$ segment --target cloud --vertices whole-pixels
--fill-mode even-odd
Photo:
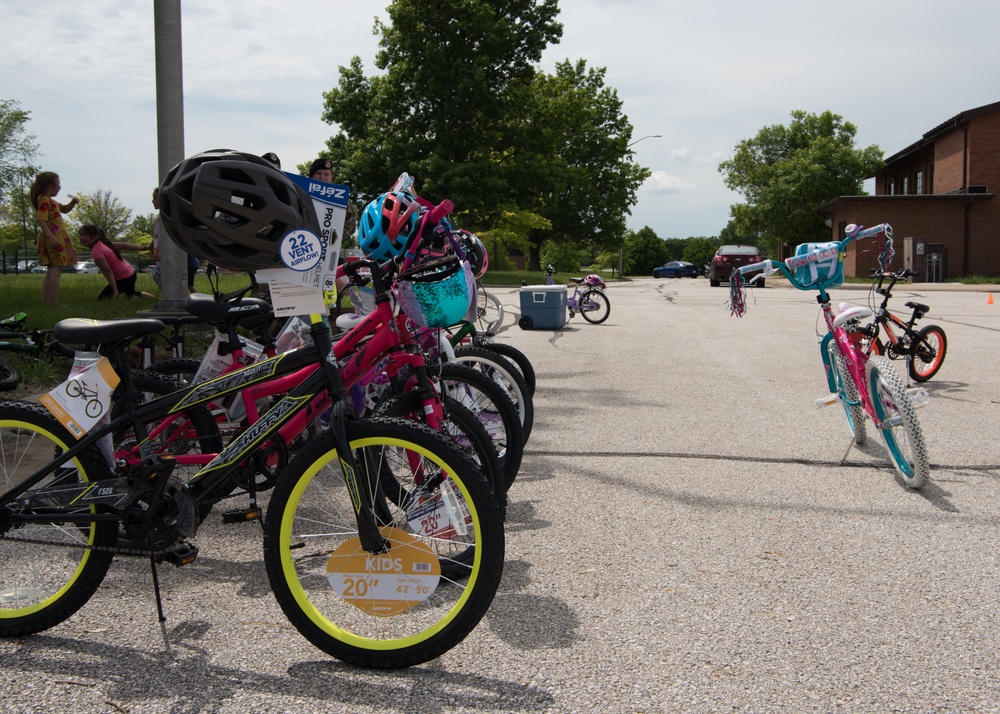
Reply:
[[[654,171],[642,186],[643,190],[661,194],[672,194],[681,192],[696,188],[696,184],[684,180],[678,177],[669,174],[664,171]]]
[[[706,156],[697,155],[689,147],[683,147],[670,152],[670,162],[694,165],[717,165],[726,158],[725,152],[715,151],[711,152]]]

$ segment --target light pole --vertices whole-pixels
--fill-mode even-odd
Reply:
[[[627,149],[647,138],[662,138],[662,135],[648,135],[641,137],[630,143],[625,147]],[[619,259],[618,274],[620,280],[622,276],[623,258],[623,246],[621,246],[619,252]]]
[[[626,148],[629,148],[634,145],[645,139],[650,138],[662,138],[662,135],[646,135],[628,144]]]

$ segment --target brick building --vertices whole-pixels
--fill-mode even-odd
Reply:
[[[844,237],[844,227],[851,223],[868,226],[888,221],[893,227],[897,255],[894,265],[908,267],[918,272],[917,281],[940,281],[965,275],[1000,276],[1000,202],[992,192],[1000,188],[1000,102],[961,112],[928,132],[921,139],[886,159],[885,170],[875,177],[875,194],[868,196],[842,196],[819,206],[816,211],[827,216],[834,239]],[[874,265],[874,256],[852,244],[845,259],[845,274],[866,275]]]

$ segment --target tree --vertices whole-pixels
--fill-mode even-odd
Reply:
[[[718,165],[727,186],[743,195],[745,203],[731,206],[732,226],[741,235],[765,239],[769,248],[786,242],[791,249],[801,242],[818,242],[829,238],[829,230],[813,208],[837,196],[862,194],[862,180],[877,173],[883,167],[882,152],[875,144],[860,150],[855,147],[856,126],[829,111],[818,115],[796,110],[791,113],[792,120],[789,126],[775,125],[763,128],[756,136],[737,143],[733,158]]]
[[[353,58],[349,68],[341,67],[338,86],[325,94],[324,122],[339,124],[340,132],[328,141],[326,153],[336,162],[338,177],[350,182],[363,202],[386,190],[400,172],[407,171],[418,179],[417,189],[428,197],[452,199],[459,210],[472,214],[474,223],[485,224],[484,216],[496,219],[511,203],[502,159],[510,147],[509,128],[520,114],[512,88],[531,82],[545,46],[561,37],[562,27],[554,19],[558,12],[557,0],[444,0],[432,4],[417,0],[395,0],[388,6],[389,24],[376,21],[375,32],[381,36],[375,65],[385,73],[372,77],[364,76],[360,58]]]
[[[20,104],[14,100],[0,100],[0,218],[4,224],[17,224],[21,240],[26,244],[34,239],[34,232],[30,227],[33,223],[34,211],[27,196],[28,190],[38,168],[32,163],[38,151],[35,135],[28,132],[26,127],[30,117],[30,112],[20,109]],[[15,231],[6,231],[12,238]]]
[[[648,225],[637,231],[629,231],[624,240],[622,263],[622,272],[626,275],[643,275],[652,274],[653,268],[662,265],[670,259],[667,245]]]
[[[587,262],[593,261],[600,252],[622,246],[626,229],[625,221],[630,207],[635,204],[638,187],[650,174],[649,170],[631,161],[632,152],[628,149],[632,129],[616,91],[604,85],[605,68],[587,68],[584,59],[574,63],[566,61],[557,64],[555,75],[539,74],[528,88],[521,104],[524,119],[516,124],[518,139],[511,148],[508,163],[513,200],[520,206],[528,207],[551,221],[551,230],[532,232],[529,247],[529,268],[540,269],[539,258],[544,241],[568,242],[585,249]]]
[[[143,215],[137,215],[132,221],[129,232],[132,235],[140,234],[145,235],[152,235],[156,219],[156,213],[151,213]]]
[[[693,237],[686,240],[684,249],[682,259],[695,265],[700,267],[709,263],[721,243],[716,239],[705,237]]]
[[[77,209],[71,214],[73,229],[85,224],[92,224],[104,229],[109,239],[113,241],[126,234],[132,222],[132,211],[128,208],[109,190],[99,189],[91,194],[83,194],[79,196],[81,202]]]

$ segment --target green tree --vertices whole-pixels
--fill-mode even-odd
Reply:
[[[354,57],[349,67],[341,67],[338,86],[325,94],[324,121],[339,125],[340,132],[328,141],[326,152],[338,167],[337,175],[353,186],[361,204],[387,189],[399,173],[405,170],[417,178],[417,189],[427,197],[452,199],[459,210],[471,213],[475,224],[483,224],[487,215],[492,221],[511,205],[503,158],[511,145],[508,131],[520,112],[511,88],[531,82],[545,46],[561,38],[562,26],[555,21],[558,0],[444,0],[432,4],[417,0],[394,0],[387,9],[389,22],[376,21],[375,32],[381,37],[375,63],[382,75],[365,77],[360,58]]]
[[[877,173],[883,166],[882,152],[876,144],[860,149],[855,147],[856,126],[830,111],[817,115],[796,110],[791,113],[792,120],[788,126],[774,125],[763,128],[755,137],[738,142],[732,159],[722,162],[719,167],[727,186],[744,197],[745,203],[731,206],[733,230],[744,236],[760,238],[770,247],[785,243],[792,249],[799,243],[821,241],[830,237],[823,218],[814,212],[815,207],[837,196],[862,194],[862,180]]]
[[[137,215],[132,221],[129,231],[129,235],[152,235],[156,219],[156,213],[151,213],[143,215]]]
[[[653,268],[661,265],[670,260],[667,244],[648,225],[637,231],[630,231],[625,235],[622,260],[622,271],[624,275],[651,275]]]
[[[691,263],[697,266],[702,267],[710,262],[720,244],[717,239],[705,237],[693,237],[686,240],[683,254],[681,259]]]
[[[80,203],[77,209],[70,214],[73,230],[84,224],[91,224],[103,228],[111,241],[118,240],[123,236],[127,234],[133,221],[131,209],[127,208],[110,190],[99,189],[93,193],[79,195]]]
[[[591,263],[600,252],[623,246],[629,207],[635,204],[638,187],[650,174],[649,170],[631,161],[632,153],[628,148],[632,129],[616,91],[604,84],[605,68],[587,68],[585,60],[574,63],[566,61],[557,64],[555,75],[539,74],[527,91],[522,104],[525,120],[518,124],[519,137],[511,151],[509,165],[514,200],[522,207],[529,207],[552,222],[551,230],[533,232],[529,246],[529,268],[540,269],[539,257],[543,241],[568,242],[585,250],[584,262]]]
[[[34,242],[34,210],[28,199],[28,191],[38,169],[33,163],[38,151],[35,135],[27,131],[27,124],[30,119],[30,112],[21,109],[19,102],[0,98],[0,224],[17,224],[17,231],[9,230],[3,232],[9,242],[19,238],[20,247]]]

